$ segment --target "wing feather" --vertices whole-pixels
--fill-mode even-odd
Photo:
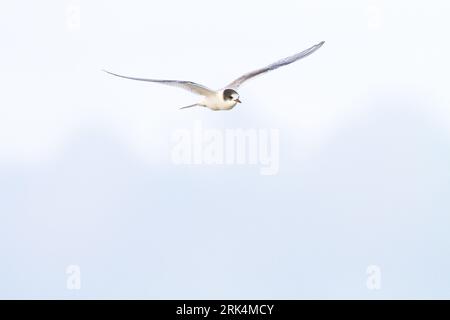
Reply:
[[[301,52],[286,58],[282,59],[263,68],[261,68],[245,74],[232,82],[224,88],[238,89],[244,82],[250,79],[268,72],[290,64],[308,56],[320,48],[324,43],[323,41]]]
[[[204,86],[191,81],[171,80],[166,80],[150,79],[131,77],[121,75],[110,72],[106,70],[102,70],[105,72],[112,75],[119,77],[133,80],[150,82],[162,84],[181,88],[189,91],[196,94],[204,96],[209,96],[215,94],[215,91]]]

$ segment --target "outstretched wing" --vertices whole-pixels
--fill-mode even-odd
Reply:
[[[102,71],[112,75],[123,78],[140,81],[152,82],[181,88],[189,91],[196,94],[204,96],[209,96],[215,94],[215,91],[204,86],[190,81],[170,80],[164,80],[150,79],[130,77],[117,74],[104,70]]]
[[[283,66],[288,65],[303,58],[308,56],[320,48],[324,44],[324,40],[318,44],[313,46],[312,47],[301,52],[273,63],[263,68],[247,73],[235,80],[231,83],[224,88],[237,89],[246,81],[257,76],[279,68]]]

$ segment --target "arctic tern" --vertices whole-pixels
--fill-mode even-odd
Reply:
[[[260,75],[287,65],[306,57],[318,50],[324,43],[323,41],[301,52],[278,61],[267,66],[247,73],[238,78],[223,88],[218,90],[214,90],[197,83],[191,81],[169,80],[148,79],[125,76],[104,70],[107,73],[119,77],[134,80],[158,83],[171,86],[179,87],[201,96],[204,96],[202,100],[195,104],[180,108],[183,109],[199,106],[208,108],[215,111],[222,110],[229,110],[235,107],[237,103],[241,103],[239,94],[236,90],[246,81]]]

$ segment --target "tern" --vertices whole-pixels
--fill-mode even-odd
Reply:
[[[238,103],[241,103],[240,96],[236,90],[244,83],[248,80],[292,63],[297,61],[310,55],[320,48],[325,42],[323,41],[301,52],[275,62],[267,66],[247,73],[238,78],[223,88],[218,90],[214,90],[200,84],[191,81],[171,80],[164,80],[140,78],[120,75],[106,70],[102,70],[109,74],[119,77],[133,80],[151,82],[182,88],[198,95],[203,96],[202,100],[195,104],[180,108],[183,109],[199,106],[208,108],[215,111],[224,110],[230,110],[235,107]]]

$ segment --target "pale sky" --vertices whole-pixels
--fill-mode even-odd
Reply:
[[[450,96],[448,84],[450,46],[447,40],[450,24],[446,15],[449,4],[444,1],[330,1],[163,1],[17,1],[0,3],[0,196],[0,298],[352,298],[449,298],[450,227]],[[175,166],[171,160],[171,136],[175,130],[192,129],[197,120],[210,129],[277,129],[280,134],[279,174],[262,177],[254,166]],[[310,47],[324,39],[326,45],[308,58],[249,82],[239,90],[243,104],[226,113],[199,109],[177,110],[196,101],[196,96],[175,88],[115,78],[99,71],[104,68],[125,75],[153,78],[191,80],[217,89],[244,73]],[[67,290],[65,269],[70,265],[81,267],[81,290]],[[380,266],[382,283],[380,290],[368,290],[366,268],[371,265]]]

